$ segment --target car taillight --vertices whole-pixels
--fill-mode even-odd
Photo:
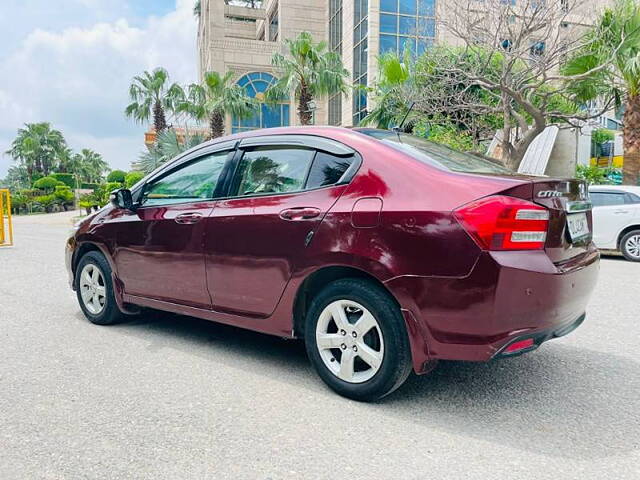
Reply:
[[[480,247],[486,250],[538,250],[543,249],[546,238],[549,220],[549,212],[546,208],[528,201],[512,197],[495,195],[481,199],[462,206],[454,211],[455,216],[465,229],[476,241]]]

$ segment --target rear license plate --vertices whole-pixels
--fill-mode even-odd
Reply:
[[[568,229],[572,242],[582,239],[590,234],[589,229],[586,213],[578,213],[574,214],[567,214],[567,223]]]

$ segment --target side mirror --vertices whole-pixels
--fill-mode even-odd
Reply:
[[[134,210],[131,190],[125,188],[121,188],[113,191],[110,195],[110,200],[113,205],[117,208],[130,210]]]

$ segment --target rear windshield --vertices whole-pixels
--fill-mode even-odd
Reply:
[[[369,129],[358,129],[359,132],[378,139],[390,146],[405,153],[422,162],[442,169],[459,172],[476,173],[513,174],[513,172],[498,164],[472,154],[459,152],[443,145],[434,143],[412,135],[385,130]]]

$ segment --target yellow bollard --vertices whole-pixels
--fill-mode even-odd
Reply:
[[[11,212],[11,197],[8,189],[0,189],[0,246],[9,246],[13,245],[13,236]],[[6,228],[5,225],[5,216],[6,218]]]

